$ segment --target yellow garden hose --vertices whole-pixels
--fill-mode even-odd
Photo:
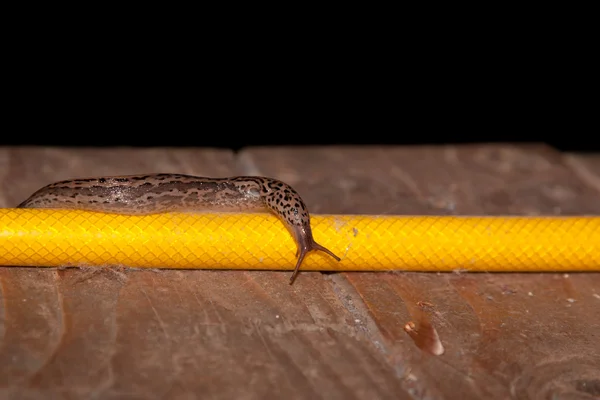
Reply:
[[[131,267],[216,269],[245,269],[292,270],[296,261],[296,245],[288,231],[277,218],[268,214],[163,214],[132,216],[67,210],[18,209],[0,209],[0,266],[43,266],[47,267],[117,265]],[[309,253],[300,270],[347,271],[381,271],[385,270],[448,271],[459,269],[473,271],[565,271],[600,270],[600,217],[479,217],[423,216],[312,215],[312,224],[315,240],[341,257],[341,263],[320,252]]]

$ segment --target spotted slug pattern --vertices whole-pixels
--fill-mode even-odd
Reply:
[[[312,251],[323,251],[340,262],[339,257],[314,241],[310,224],[310,215],[302,199],[292,187],[281,181],[265,177],[243,176],[227,178],[210,178],[179,174],[146,174],[66,180],[48,185],[38,190],[17,207],[22,208],[48,208],[73,209],[131,215],[171,212],[254,212],[268,211],[277,215],[293,236],[298,248],[296,255],[298,259],[290,281],[290,285],[295,279],[306,254]]]

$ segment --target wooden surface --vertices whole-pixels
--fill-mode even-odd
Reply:
[[[433,273],[301,273],[294,286],[288,286],[289,272],[124,270],[111,268],[51,269],[0,267],[0,399],[268,399],[273,398],[330,399],[598,399],[600,391],[600,273],[541,274]],[[254,174],[274,176],[291,184],[301,193],[312,213],[545,215],[600,214],[600,155],[564,155],[544,146],[475,145],[439,147],[406,147],[248,148],[236,154],[222,149],[110,149],[0,148],[0,207],[13,207],[44,184],[73,177],[154,172],[175,172],[211,176]],[[446,352],[440,356],[431,355],[403,329],[412,320],[424,335],[431,325],[437,332]]]

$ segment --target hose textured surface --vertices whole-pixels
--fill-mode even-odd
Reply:
[[[0,209],[0,266],[43,266],[47,267],[117,265],[132,267],[167,268],[292,270],[295,264],[296,246],[290,234],[276,217],[266,214],[164,214],[132,216],[65,210],[17,209]],[[339,263],[327,255],[317,252],[309,253],[300,270],[348,271],[352,270],[375,271],[388,270],[447,271],[459,269],[474,271],[549,271],[600,270],[600,217],[451,217],[336,215],[313,215],[312,224],[315,240],[343,258]]]

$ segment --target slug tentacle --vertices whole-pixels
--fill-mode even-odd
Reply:
[[[228,212],[245,212],[270,211],[280,219],[292,234],[297,245],[297,263],[289,283],[292,284],[306,255],[312,251],[321,251],[340,261],[334,253],[314,241],[310,225],[310,218],[307,208],[298,193],[288,184],[271,178],[246,176],[226,178],[209,178],[178,174],[147,174],[77,179],[60,181],[41,188],[20,204],[17,208],[37,208],[74,209],[122,214],[147,214],[169,212],[200,212],[205,211]]]
[[[298,258],[297,262],[289,283],[292,285],[299,271],[300,267],[306,255],[312,251],[321,251],[329,255],[339,262],[341,259],[328,249],[316,242],[313,237],[310,225],[303,226],[297,225],[293,225],[292,233],[298,245],[296,255]]]

